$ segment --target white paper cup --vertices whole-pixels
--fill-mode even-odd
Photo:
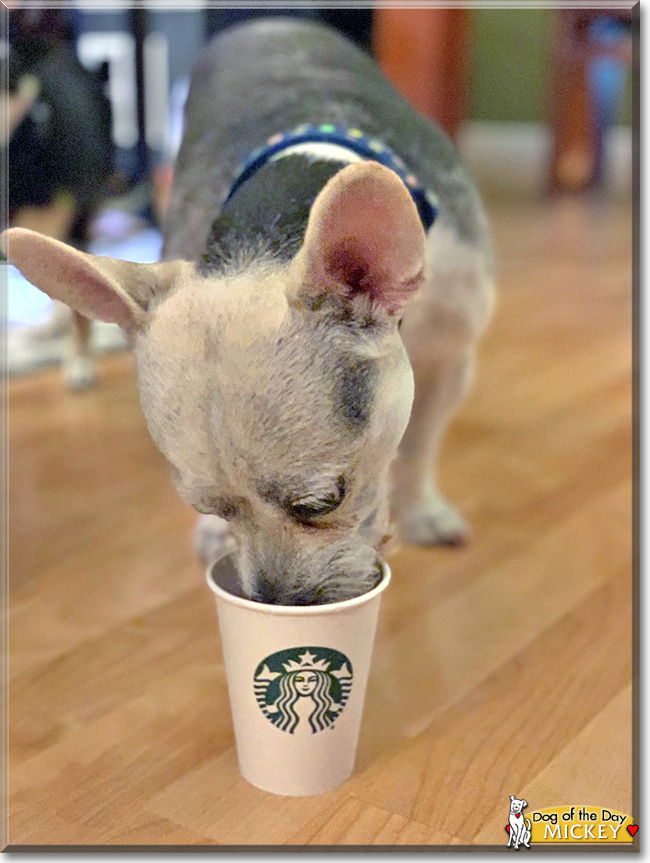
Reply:
[[[353,771],[380,600],[392,574],[385,563],[381,583],[370,592],[350,600],[317,606],[287,606],[260,604],[237,596],[237,576],[232,557],[227,555],[212,565],[207,574],[208,585],[215,594],[240,770],[246,780],[262,790],[281,795],[306,796],[327,792],[341,785]]]

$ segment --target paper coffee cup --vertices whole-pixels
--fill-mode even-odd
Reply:
[[[383,579],[372,591],[350,600],[317,606],[286,606],[262,604],[237,596],[237,574],[232,556],[225,556],[211,566],[206,581],[215,594],[240,770],[246,780],[262,790],[281,795],[306,796],[327,792],[341,785],[353,771],[381,595],[391,579],[389,567],[383,563]]]

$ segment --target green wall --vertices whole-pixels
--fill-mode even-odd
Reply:
[[[545,119],[546,73],[551,9],[478,9],[471,12],[473,59],[470,117],[477,120],[498,121],[541,121]]]
[[[548,80],[552,17],[557,12],[549,9],[486,9],[471,10],[472,48],[471,96],[469,102],[469,115],[472,119],[496,122],[501,121],[538,122],[548,120]],[[630,88],[628,75],[628,88],[621,114],[621,122],[630,123],[631,115]]]

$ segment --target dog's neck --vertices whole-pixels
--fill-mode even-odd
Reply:
[[[369,159],[380,162],[400,176],[416,205],[425,230],[431,228],[437,212],[437,198],[422,186],[400,158],[378,140],[367,138],[358,130],[346,130],[328,124],[317,127],[301,126],[294,133],[273,135],[265,146],[254,150],[239,170],[218,217],[212,226],[201,265],[204,275],[243,265],[266,255],[283,261],[290,260],[298,251],[303,241],[312,204],[329,179],[348,164]]]
[[[348,163],[343,152],[335,158],[315,158],[314,154],[303,152],[288,152],[281,157],[270,161],[261,167],[224,203],[219,216],[212,227],[202,265],[203,272],[215,273],[244,262],[248,259],[256,259],[266,253],[280,260],[287,261],[294,257],[303,241],[312,204],[329,179]]]

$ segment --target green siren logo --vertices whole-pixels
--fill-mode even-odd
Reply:
[[[277,652],[263,660],[257,668],[254,677],[254,690],[257,701],[264,715],[280,730],[290,733],[307,731],[313,734],[333,725],[345,706],[351,690],[353,675],[351,662],[343,653],[326,647],[298,647]]]

